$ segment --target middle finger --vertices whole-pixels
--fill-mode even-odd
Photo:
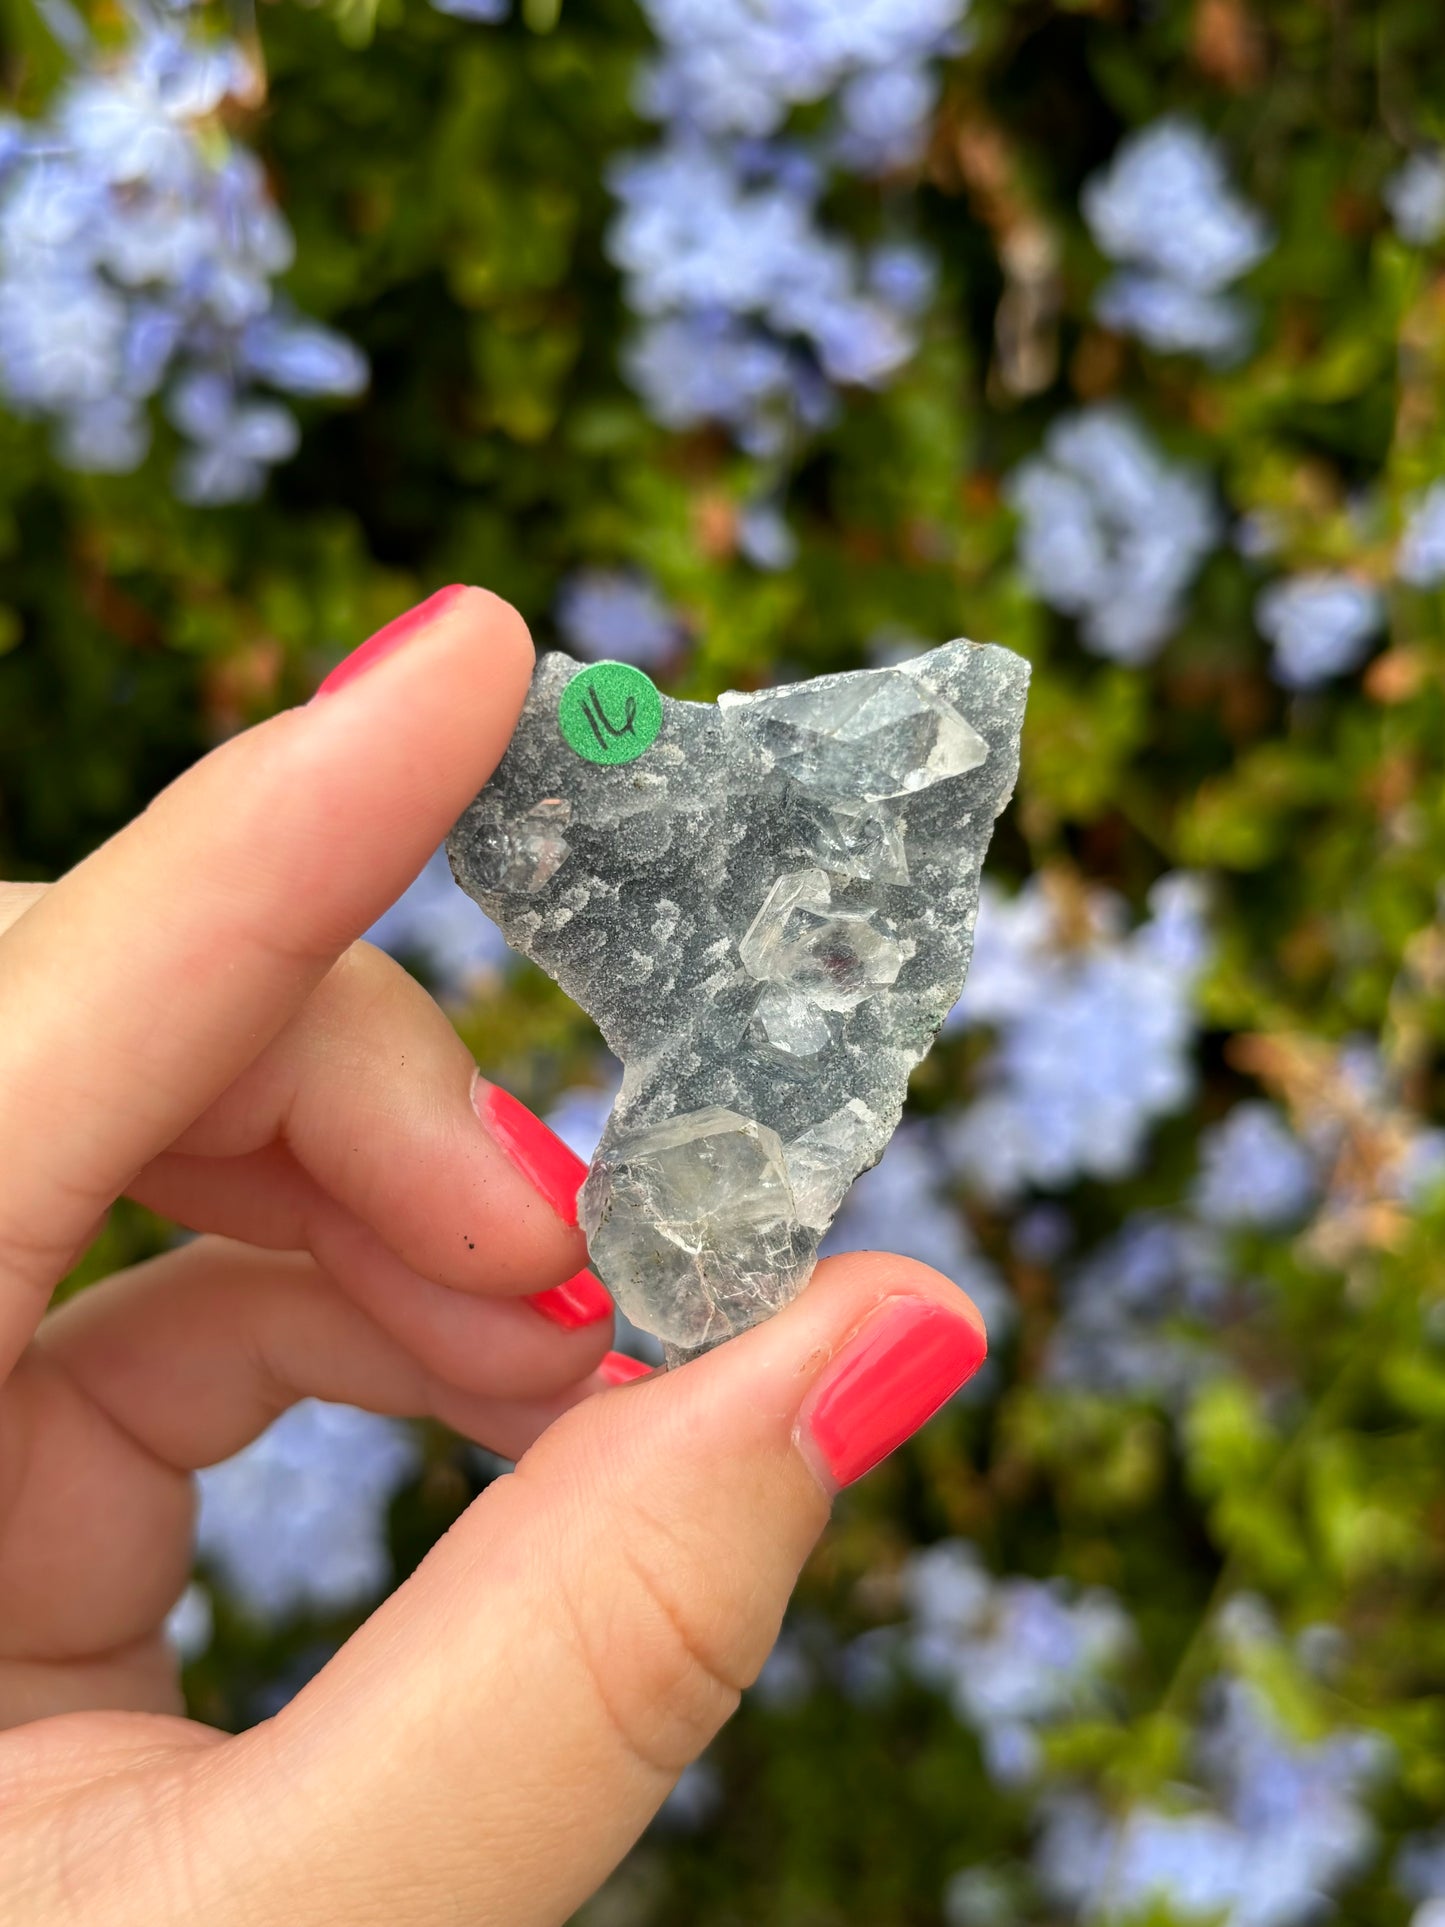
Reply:
[[[587,1167],[538,1121],[508,1100],[508,1141],[489,1129],[474,1099],[475,1064],[444,1014],[416,981],[383,953],[359,943],[344,955],[281,1034],[175,1143],[128,1186],[132,1195],[188,1225],[260,1243],[315,1243],[275,1233],[306,1214],[313,1189],[371,1232],[405,1269],[459,1292],[504,1296],[541,1292],[577,1274],[586,1263],[585,1241],[576,1225],[576,1196]],[[311,1183],[300,1190],[278,1166],[277,1150]],[[247,1219],[250,1199],[260,1223]]]

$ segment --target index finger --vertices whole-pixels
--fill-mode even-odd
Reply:
[[[483,590],[459,587],[434,597],[351,656],[317,702],[276,716],[204,757],[131,824],[37,900],[0,939],[0,1376],[15,1362],[77,1242],[138,1169],[165,1148],[284,1026],[342,951],[404,888],[502,756],[526,694],[534,656],[525,624],[511,607]]]

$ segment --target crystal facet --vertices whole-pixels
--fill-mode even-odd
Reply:
[[[478,848],[478,875],[489,888],[531,894],[541,889],[555,873],[570,851],[563,835],[571,816],[571,804],[563,798],[543,798],[514,820],[498,821],[486,833]]]
[[[581,669],[562,655],[542,658],[508,754],[448,842],[454,871],[518,949],[531,956],[592,1014],[624,1068],[624,1081],[580,1199],[593,1263],[627,1315],[661,1336],[673,1362],[745,1328],[784,1304],[807,1280],[819,1240],[854,1177],[878,1160],[898,1121],[909,1077],[963,987],[984,849],[1014,782],[1028,666],[1007,651],[958,641],[895,668],[824,677],[810,683],[697,705],[663,698],[657,736],[629,763],[606,766],[574,752],[558,723],[562,695]]]
[[[850,1173],[862,1165],[877,1134],[879,1120],[866,1104],[856,1098],[786,1145],[785,1158],[798,1217],[802,1223],[821,1232],[829,1226],[852,1179]]]
[[[905,823],[894,804],[882,802],[851,806],[837,803],[819,815],[816,847],[825,867],[833,876],[887,883],[907,883],[909,879],[905,841]]]
[[[935,693],[904,667],[896,667],[745,695],[729,692],[718,699],[725,726],[752,733],[772,757],[778,770],[802,789],[825,795],[872,801],[912,793],[980,766],[988,754],[988,744],[949,701]]]
[[[874,925],[872,910],[831,911],[831,884],[825,872],[816,868],[779,878],[738,946],[746,970],[760,981],[785,985],[822,1010],[851,1010],[881,987],[894,982],[913,945],[899,943]]]
[[[593,1253],[606,1252],[610,1271],[628,1276],[651,1308],[655,1333],[674,1346],[693,1350],[725,1336],[774,1306],[776,1294],[811,1269],[811,1246],[800,1227],[783,1148],[775,1132],[749,1118],[715,1105],[633,1133],[619,1133],[600,1177],[585,1188],[582,1219]]]
[[[833,1030],[822,1008],[805,993],[783,985],[768,988],[759,1001],[749,1033],[750,1041],[758,1048],[771,1051],[780,1058],[801,1062],[814,1058],[833,1041]]]

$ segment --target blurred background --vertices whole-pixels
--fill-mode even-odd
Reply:
[[[902,1247],[967,1284],[991,1319],[991,1365],[915,1444],[845,1497],[762,1680],[610,1886],[580,1916],[585,1927],[1007,1927],[1013,1923],[1445,1924],[1445,1076],[1445,38],[1435,0],[270,0],[258,9],[0,1],[0,875],[44,879],[81,857],[210,744],[309,691],[359,638],[442,582],[481,581],[518,603],[542,644],[635,662],[680,697],[884,662],[961,633],[1009,644],[1035,665],[1021,784],[993,842],[973,975],[883,1163],[856,1186],[831,1245]],[[280,1706],[502,1466],[450,1434],[304,1404],[240,1457],[203,1475],[197,1577],[173,1620],[195,1714],[237,1728]],[[436,861],[373,934],[436,991],[479,1061],[588,1153],[616,1073],[586,1019],[502,942]],[[124,1205],[67,1288],[166,1245],[174,1229]]]

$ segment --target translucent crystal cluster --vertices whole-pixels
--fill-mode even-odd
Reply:
[[[748,695],[725,692],[718,705],[725,726],[764,745],[779,772],[814,794],[869,801],[909,794],[977,767],[988,755],[988,745],[958,711],[901,666]]]
[[[508,755],[448,842],[454,872],[517,949],[529,955],[593,1016],[626,1072],[581,1197],[593,1264],[631,1320],[658,1335],[673,1360],[714,1344],[779,1309],[808,1279],[820,1241],[855,1176],[878,1161],[898,1122],[909,1077],[959,994],[968,964],[984,848],[1014,783],[1028,667],[1007,651],[960,641],[899,665],[698,704],[662,700],[662,725],[643,753],[620,765],[593,762],[564,737],[558,710],[573,677],[597,674],[558,654],[542,659]]]

